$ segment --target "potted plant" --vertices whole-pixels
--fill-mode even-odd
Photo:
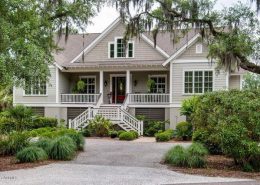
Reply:
[[[85,87],[86,85],[84,81],[83,80],[79,80],[74,87],[73,90],[74,93],[83,93],[85,91]]]

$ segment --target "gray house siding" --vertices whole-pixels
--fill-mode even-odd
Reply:
[[[116,26],[116,27],[91,50],[85,55],[85,62],[105,61],[107,62],[111,61],[122,60],[122,58],[116,59],[109,59],[108,56],[108,43],[110,42],[114,42],[116,37],[123,37],[123,35],[125,31],[125,26],[121,23]],[[134,58],[123,58],[123,60],[128,61],[134,60],[135,61],[144,61],[149,60],[158,61],[165,60],[165,57],[164,57],[157,51],[151,46],[141,39],[136,38],[138,39],[133,39],[134,43]]]
[[[192,45],[183,52],[177,59],[204,59],[207,57],[208,53],[208,49],[206,45],[204,43],[202,49],[202,53],[196,53],[196,45],[198,44],[202,44],[200,43],[202,42],[198,41]]]
[[[50,67],[50,71],[51,77],[50,75],[49,81],[47,85],[47,95],[39,96],[25,96],[24,93],[24,89],[20,87],[16,87],[14,93],[13,97],[14,95],[15,104],[16,104],[35,103],[37,106],[37,103],[47,103],[45,104],[51,103],[55,103],[56,101],[56,67]]]
[[[229,89],[240,89],[240,77],[241,79],[240,75],[236,75],[234,76],[230,76],[229,81]]]
[[[195,70],[212,70],[214,71],[213,84],[213,89],[216,90],[222,90],[227,88],[226,85],[226,81],[227,75],[224,71],[220,71],[219,73],[215,71],[215,65],[214,65],[210,63],[198,63],[200,62],[192,63],[182,63],[174,64],[174,62],[173,61],[172,68],[172,90],[173,95],[172,99],[173,103],[178,104],[180,104],[182,100],[187,98],[191,96],[189,95],[185,95],[183,91],[184,89],[184,71]]]

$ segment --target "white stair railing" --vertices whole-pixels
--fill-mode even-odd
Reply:
[[[137,131],[139,135],[143,135],[143,122],[137,119],[125,110],[118,107],[118,108],[113,107],[95,108],[89,107],[89,108],[74,119],[73,120],[69,120],[69,128],[79,129],[88,125],[88,121],[94,119],[95,116],[99,115],[105,118],[111,120],[112,124],[117,124],[123,129],[128,131],[132,130]]]
[[[88,120],[92,119],[91,112],[92,112],[90,106],[88,109],[83,112],[78,116],[72,120],[69,120],[69,128],[78,129],[79,129],[79,126],[80,128],[83,124],[88,122]]]
[[[143,121],[140,121],[136,118],[130,114],[130,113],[123,109],[120,109],[121,117],[121,121],[129,126],[133,129],[138,132],[139,135],[143,135]]]

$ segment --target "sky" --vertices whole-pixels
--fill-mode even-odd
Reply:
[[[101,32],[113,22],[119,15],[115,8],[109,7],[103,7],[97,16],[92,19],[93,24],[88,26],[88,27],[86,31],[88,33],[99,33]],[[218,9],[222,9],[224,7],[228,7],[237,2],[239,1],[237,0],[217,0],[216,8]],[[250,0],[240,0],[241,2],[250,3]]]

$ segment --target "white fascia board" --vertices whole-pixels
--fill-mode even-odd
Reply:
[[[186,48],[193,44],[193,43],[197,41],[197,40],[200,36],[200,34],[197,34],[191,39],[182,47],[175,53],[163,63],[163,66],[167,66],[166,65],[173,60],[178,56],[184,52]]]
[[[102,39],[110,32],[110,30],[114,28],[114,26],[116,26],[121,20],[120,16],[119,18],[118,18],[103,31],[91,44],[87,47],[77,56],[69,63],[73,63],[79,59],[82,55],[83,54],[84,54],[92,48]]]
[[[64,68],[56,62],[54,62],[54,64],[58,69],[63,70]]]
[[[154,47],[154,42],[152,41],[147,37],[143,34],[141,34],[141,38],[146,42],[153,47]],[[159,47],[158,46],[157,44],[155,48],[155,49],[165,57],[168,58],[170,57],[166,52]]]

